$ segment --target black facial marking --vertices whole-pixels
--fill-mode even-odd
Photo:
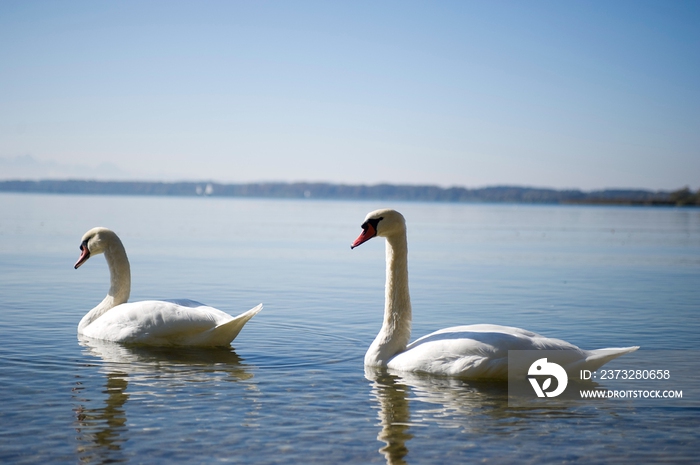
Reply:
[[[371,225],[376,232],[378,224],[383,218],[384,217],[380,217],[375,219],[376,218],[368,219],[366,222],[362,224],[362,229],[366,229],[368,225]]]

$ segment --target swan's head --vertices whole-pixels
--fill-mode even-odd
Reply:
[[[350,248],[354,248],[376,236],[387,237],[397,234],[404,234],[406,230],[406,225],[405,220],[402,214],[392,209],[381,209],[369,213],[365,219],[361,226],[363,231],[353,243]]]
[[[81,244],[80,246],[81,254],[77,262],[75,263],[74,268],[77,269],[89,259],[91,255],[103,253],[115,239],[119,240],[114,232],[104,227],[97,227],[90,230],[83,235]]]

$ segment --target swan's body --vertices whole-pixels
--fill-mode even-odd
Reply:
[[[559,339],[548,338],[519,328],[496,325],[481,324],[446,328],[427,335],[409,344],[412,315],[408,283],[407,244],[405,220],[401,213],[387,209],[369,213],[362,226],[363,232],[352,245],[353,249],[375,236],[386,237],[386,277],[384,322],[380,331],[366,353],[364,362],[366,366],[385,367],[399,371],[428,373],[473,379],[484,378],[504,379],[508,377],[508,350],[560,350],[549,361],[559,364],[571,375],[582,369],[594,371],[609,361],[624,354],[635,351],[638,347],[602,349],[587,351]],[[526,373],[529,367],[514,367]]]
[[[78,334],[91,338],[123,343],[159,346],[227,346],[236,337],[245,324],[249,320],[263,308],[261,304],[235,318],[222,311],[191,300],[153,300],[127,303],[130,293],[130,266],[123,244],[114,232],[105,228],[93,228],[84,235],[80,246],[81,255],[75,266],[76,270],[93,254],[104,253],[110,272],[111,287],[103,301],[85,315],[78,325]]]

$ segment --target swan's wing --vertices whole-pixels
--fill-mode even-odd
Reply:
[[[448,346],[453,344],[455,348],[469,353],[473,351],[480,353],[495,353],[507,355],[507,350],[580,350],[577,346],[559,339],[545,337],[533,332],[514,327],[486,324],[458,326],[443,329],[422,337],[409,345],[407,351],[427,344],[439,342]]]
[[[121,304],[111,309],[87,327],[82,333],[88,337],[124,343],[155,345],[224,345],[231,342],[232,338],[225,342],[221,342],[224,331],[217,333],[213,341],[206,337],[206,333],[236,319],[222,311],[191,300],[181,300],[159,301],[152,300]]]
[[[128,343],[144,343],[148,341],[179,335],[197,333],[208,330],[216,326],[220,320],[226,321],[230,318],[225,313],[211,307],[200,305],[190,301],[162,301],[151,300],[125,303],[113,308],[89,325],[84,331],[85,336],[106,340]],[[181,306],[179,302],[189,304]]]
[[[480,378],[493,378],[506,379],[508,375],[508,350],[548,350],[550,361],[559,364],[572,376],[577,376],[581,369],[595,370],[611,360],[627,353],[635,351],[639,347],[600,349],[587,351],[563,340],[545,337],[519,328],[495,325],[472,325],[453,327],[434,332],[417,340],[408,346],[406,350],[390,360],[387,367],[398,370],[424,372],[475,379]],[[529,366],[511,367],[526,375]]]
[[[584,351],[573,345],[562,340],[544,337],[532,332],[518,328],[495,325],[468,325],[448,328],[432,333],[417,340],[408,346],[406,350],[390,360],[388,367],[397,370],[426,372],[430,373],[471,378],[508,378],[508,350],[566,350],[573,359],[584,357]]]

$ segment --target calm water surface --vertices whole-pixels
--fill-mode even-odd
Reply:
[[[392,463],[608,463],[697,462],[700,415],[698,367],[700,344],[700,209],[675,209],[302,201],[198,198],[104,197],[0,194],[0,461],[4,463]],[[367,211],[389,205],[403,212],[408,221],[414,338],[446,326],[483,322],[519,326],[587,348],[641,345],[633,361],[660,366],[669,352],[674,355],[683,401],[572,403],[559,408],[509,408],[506,386],[364,369],[363,354],[379,329],[383,312],[384,243],[376,239],[351,252],[350,246]],[[136,348],[77,340],[75,327],[82,316],[102,299],[108,288],[108,270],[101,255],[74,271],[81,234],[98,224],[119,232],[132,264],[132,301],[153,298],[191,298],[236,314],[263,302],[266,308],[246,325],[230,350],[172,350]],[[609,367],[625,368],[623,357]]]

